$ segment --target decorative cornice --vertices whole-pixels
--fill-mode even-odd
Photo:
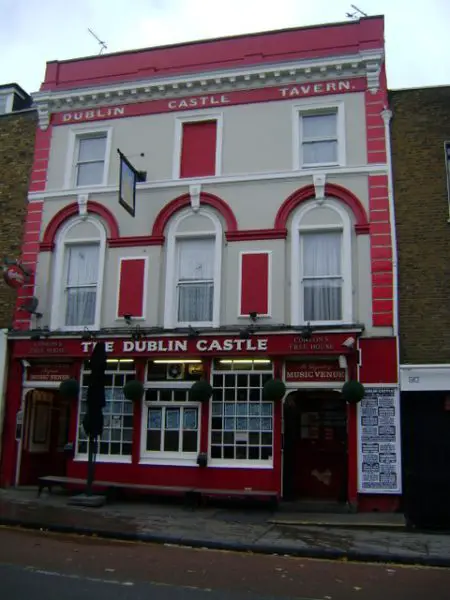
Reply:
[[[197,95],[277,86],[331,79],[363,76],[367,77],[368,87],[371,91],[378,89],[380,72],[383,59],[383,50],[377,51],[363,51],[357,54],[337,57],[321,58],[292,63],[270,64],[259,67],[211,72],[202,72],[189,76],[184,76],[128,82],[122,84],[101,86],[88,89],[84,88],[57,91],[44,91],[33,94],[33,99],[42,115],[42,129],[45,125],[45,113],[57,112],[78,109],[132,103]]]
[[[38,122],[40,130],[46,131],[50,123],[50,110],[48,102],[38,102],[37,105]]]

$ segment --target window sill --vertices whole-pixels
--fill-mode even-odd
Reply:
[[[305,164],[300,164],[296,170],[302,171],[303,170],[322,168],[339,167],[343,167],[344,165],[338,162],[332,162],[328,163],[323,163]]]
[[[177,466],[186,467],[198,467],[197,462],[197,454],[194,458],[184,458],[180,457],[176,458],[168,457],[153,457],[143,456],[139,461],[139,465],[157,466],[159,465],[172,466],[179,467]]]
[[[223,461],[216,459],[208,459],[208,467],[214,468],[243,469],[267,470],[271,470],[274,468],[273,461],[267,461],[263,463],[260,461],[256,462],[256,461]]]
[[[100,455],[96,454],[96,463],[103,463],[126,464],[132,464],[132,456],[110,456]],[[88,455],[75,455],[74,462],[88,462]]]

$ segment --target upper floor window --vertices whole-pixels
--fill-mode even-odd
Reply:
[[[221,154],[222,120],[220,116],[209,115],[200,117],[185,117],[176,119],[176,138],[174,158],[174,178],[189,178],[214,176],[220,174]]]
[[[81,124],[69,130],[69,136],[65,184],[65,188],[99,186],[106,185],[108,174],[110,156],[112,133],[111,128],[93,128],[91,124]]]
[[[85,186],[102,184],[104,179],[106,146],[107,138],[106,132],[91,135],[78,137],[76,169],[76,186]]]
[[[9,99],[8,96],[4,95],[0,95],[0,115],[5,113],[9,111],[7,109],[8,107],[8,103]]]
[[[106,234],[102,225],[95,219],[89,217],[84,221],[77,219],[69,222],[59,233],[56,244],[55,262],[53,274],[53,297],[51,317],[51,328],[69,330],[98,329],[100,325],[100,311]]]
[[[99,261],[99,243],[93,243],[82,244],[67,244],[66,251],[65,280],[65,326],[91,326],[95,324],[95,311],[97,302],[98,273]]]
[[[222,228],[219,220],[211,211],[202,208],[195,214],[189,209],[179,214],[171,223],[168,234],[165,307],[165,327],[170,328],[189,325],[218,326],[219,322],[222,235]]]
[[[350,323],[352,319],[352,285],[351,226],[350,219],[345,209],[332,200],[327,200],[319,207],[315,202],[311,202],[301,208],[294,217],[292,223],[292,272],[291,276],[292,286],[292,324],[296,325],[308,323],[322,324],[331,323]]]
[[[345,145],[344,111],[341,103],[329,105],[323,104],[300,105],[295,107],[294,112],[295,119],[294,134],[294,168],[311,168],[322,166],[344,165],[345,159],[344,151]]]
[[[206,238],[189,238],[177,240],[177,311],[178,322],[186,323],[207,322],[212,322],[213,316],[214,284],[214,247],[215,241],[213,237]]]

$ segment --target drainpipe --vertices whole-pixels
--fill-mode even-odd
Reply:
[[[393,333],[396,338],[396,347],[397,369],[398,383],[400,383],[400,367],[399,330],[398,286],[398,262],[397,241],[393,181],[392,158],[391,140],[390,129],[390,124],[392,117],[392,111],[386,108],[380,113],[384,121],[385,133],[386,154],[388,173],[388,196],[390,219],[390,229],[392,248],[392,263],[393,285]]]

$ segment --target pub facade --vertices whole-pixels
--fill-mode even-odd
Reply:
[[[40,114],[23,257],[33,274],[20,291],[14,328],[9,337],[11,355],[1,476],[1,485],[33,484],[39,476],[61,473],[77,478],[86,476],[87,440],[82,424],[90,375],[88,359],[96,342],[104,340],[108,357],[105,422],[97,459],[97,479],[132,484],[196,487],[215,492],[275,492],[280,498],[345,503],[357,510],[395,510],[401,490],[399,437],[397,339],[388,157],[389,118],[384,63],[383,18],[375,17],[352,22],[247,35],[90,58],[48,63],[44,83],[34,98]],[[366,395],[360,404],[345,403],[341,388],[350,379],[363,383]],[[206,380],[213,387],[209,401],[196,402],[189,391],[197,380]],[[144,385],[144,398],[132,402],[124,397],[124,384],[136,379]],[[286,393],[278,401],[265,397],[264,386],[272,379],[284,381]],[[81,393],[69,400],[58,392],[62,379],[77,379]]]

